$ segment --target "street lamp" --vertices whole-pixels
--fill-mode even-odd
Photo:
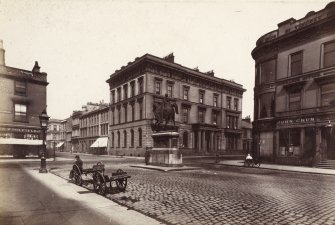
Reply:
[[[46,132],[48,124],[48,121],[50,117],[47,114],[45,109],[41,112],[43,113],[39,116],[41,128],[42,128],[42,136],[43,140],[42,148],[41,165],[40,170],[39,168],[39,173],[47,173],[46,165],[46,161],[45,157],[46,149],[45,141],[46,139]]]

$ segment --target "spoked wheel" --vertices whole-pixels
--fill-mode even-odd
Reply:
[[[82,179],[80,171],[78,167],[77,166],[73,166],[73,179],[75,183],[76,184],[80,186],[82,185]]]
[[[125,191],[127,184],[127,178],[120,178],[122,179],[118,179],[114,182],[116,182],[116,185],[119,191]],[[124,171],[120,169],[118,169],[116,173],[119,174],[124,174]]]
[[[104,178],[102,174],[98,172],[93,176],[93,185],[95,192],[101,195],[105,195],[106,191],[106,183]]]

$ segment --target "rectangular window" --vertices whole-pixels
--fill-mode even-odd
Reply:
[[[205,111],[204,110],[200,110],[199,109],[198,114],[199,123],[204,123],[205,121]]]
[[[332,42],[324,44],[324,53],[323,64],[324,68],[328,67],[335,66],[335,41]]]
[[[189,98],[189,89],[184,87],[183,94],[183,98],[184,100],[188,100]]]
[[[115,90],[113,90],[111,94],[111,103],[114,104],[115,102]]]
[[[189,108],[185,107],[183,109],[183,123],[188,123],[189,117]]]
[[[117,89],[117,94],[118,102],[122,101],[121,100],[121,87],[120,87],[118,88]]]
[[[131,121],[134,121],[135,119],[135,106],[133,102],[131,105],[131,112],[132,110],[131,114],[132,112],[131,117]]]
[[[138,94],[142,94],[144,90],[143,89],[143,77],[142,77],[138,79]]]
[[[127,104],[123,105],[124,111],[124,118],[125,116],[124,121],[126,124],[128,117],[127,119],[128,114],[127,105],[125,105]]]
[[[330,84],[325,84],[321,86],[321,104],[322,106],[326,106],[331,104],[331,102],[334,102],[335,104],[335,83],[328,83]]]
[[[173,97],[173,85],[174,84],[168,83],[167,87],[167,91],[168,97]]]
[[[155,84],[155,94],[160,95],[161,93],[161,81],[157,81],[156,79]]]
[[[124,99],[123,97],[124,100],[128,98],[128,85],[127,84],[123,86],[123,91],[124,89],[123,93],[124,91]]]
[[[135,81],[132,81],[130,84],[130,97],[134,97],[135,95]]]
[[[234,110],[238,111],[238,109],[239,99],[235,98],[234,101]]]
[[[15,89],[15,94],[18,95],[26,95],[26,82],[22,81],[14,81]]]
[[[214,111],[213,114],[213,124],[216,125],[217,123],[217,112]]]
[[[203,104],[204,102],[204,93],[205,92],[201,91],[199,93],[199,103]]]
[[[121,107],[118,107],[118,122],[120,125],[121,121]]]
[[[261,84],[271,82],[273,82],[275,79],[276,62],[275,59],[264,62],[264,63],[261,64],[261,68],[260,73]]]
[[[291,92],[293,93],[289,93],[289,109],[290,111],[299,110],[301,107],[301,92]]]
[[[274,93],[265,93],[264,95],[263,93],[257,101],[258,107],[257,107],[259,115],[259,118],[273,117],[274,115],[275,100],[274,99]]]
[[[14,120],[17,121],[27,121],[27,105],[23,104],[15,104],[14,107]]]
[[[296,53],[295,53],[290,56],[291,64],[291,76],[299,75],[302,74],[302,68],[303,58],[303,54],[302,52],[298,52]]]
[[[143,119],[143,101],[139,101],[139,118],[140,120]]]
[[[231,97],[229,96],[227,96],[227,107],[226,105],[227,109],[231,109]]]
[[[218,96],[216,95],[214,95],[213,100],[213,106],[216,107],[218,106]]]

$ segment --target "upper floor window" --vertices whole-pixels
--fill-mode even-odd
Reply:
[[[173,96],[173,83],[169,82],[167,84],[167,91],[168,97],[172,98]]]
[[[124,92],[123,90],[124,96],[124,100],[128,98],[128,85],[127,84],[123,86]]]
[[[14,120],[17,121],[26,121],[27,119],[27,105],[23,104],[15,104],[14,107]]]
[[[275,81],[276,61],[277,60],[273,59],[262,63],[260,66],[260,70],[258,70],[260,73],[260,80],[261,84]]]
[[[111,103],[114,104],[115,102],[115,90],[113,90],[111,94]]]
[[[302,70],[303,56],[303,52],[301,51],[296,53],[295,53],[290,56],[290,64],[291,72],[291,76],[293,76],[297,75],[302,74]]]
[[[135,119],[135,107],[134,103],[131,103],[131,121],[134,121]]]
[[[325,84],[321,86],[321,104],[322,106],[326,106],[331,104],[331,102],[334,102],[335,104],[335,83],[328,83],[330,84]]]
[[[227,96],[227,107],[226,105],[227,109],[231,109],[231,99],[233,99],[229,96]]]
[[[324,44],[324,51],[323,66],[324,68],[328,67],[335,66],[335,41],[332,42]]]
[[[142,130],[140,127],[138,130],[138,146],[141,147],[142,147]]]
[[[212,121],[215,126],[217,124],[217,120],[218,116],[217,117],[218,113],[215,111],[213,111],[212,117],[213,121]]]
[[[118,88],[117,89],[117,97],[119,103],[121,100],[121,87],[120,87]]]
[[[26,82],[22,81],[14,81],[15,89],[15,94],[20,95],[26,95]]]
[[[289,93],[289,110],[291,111],[295,110],[299,110],[301,107],[301,92],[299,91],[297,92],[295,92]]]
[[[160,95],[161,93],[161,81],[159,80],[155,80],[155,94]]]
[[[188,87],[184,87],[183,92],[183,98],[184,100],[188,100],[189,98],[189,88]]]
[[[132,81],[130,84],[130,97],[134,97],[135,95],[135,81]]]
[[[199,91],[199,103],[203,104],[204,102],[204,95],[205,95],[204,91]]]
[[[199,123],[204,123],[205,121],[205,110],[199,109],[198,113],[198,117]]]
[[[144,90],[143,89],[143,77],[140,77],[138,80],[138,94],[142,94]]]
[[[258,101],[259,107],[259,118],[273,117],[274,115],[274,105],[275,107],[274,93],[268,93],[261,95]]]
[[[234,110],[238,111],[238,109],[239,99],[235,98],[234,99]]]
[[[124,111],[124,115],[125,119],[124,117],[124,122],[127,122],[128,117],[127,119],[128,115],[127,104],[125,104],[123,105]]]
[[[183,112],[182,116],[183,120],[182,122],[184,123],[188,123],[189,117],[189,108],[187,107],[183,107],[183,109],[182,114]]]
[[[143,101],[141,100],[137,103],[139,103],[139,118],[140,120],[143,119]]]
[[[214,94],[213,99],[213,106],[216,107],[218,106],[218,95]]]

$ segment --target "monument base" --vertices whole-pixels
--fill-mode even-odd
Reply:
[[[149,165],[163,166],[172,167],[178,167],[183,166],[182,163],[182,155],[180,151],[178,146],[179,134],[178,132],[170,131],[167,131],[163,132],[159,132],[152,134],[153,141],[154,141],[152,150],[150,152],[148,162]]]

